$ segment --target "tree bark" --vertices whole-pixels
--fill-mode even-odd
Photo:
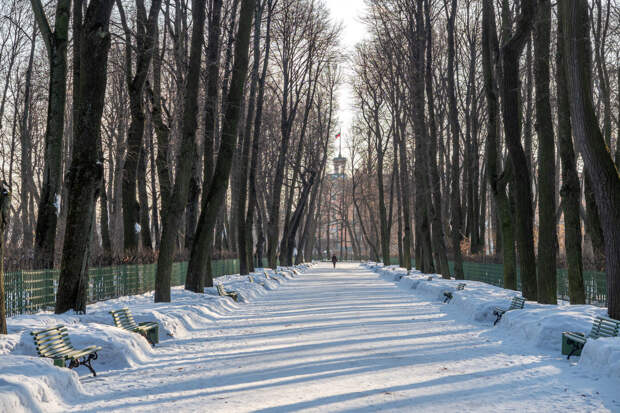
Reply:
[[[539,226],[537,275],[537,282],[538,302],[545,304],[557,304],[557,245],[555,189],[555,146],[549,87],[550,77],[549,61],[550,57],[551,31],[551,5],[549,0],[540,0],[537,9],[534,34],[535,61],[534,66],[536,89],[536,130],[538,138],[538,204]]]

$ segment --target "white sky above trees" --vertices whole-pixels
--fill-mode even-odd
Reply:
[[[324,0],[335,22],[339,22],[343,24],[343,31],[341,41],[341,45],[347,53],[352,53],[355,45],[367,36],[367,31],[365,26],[361,20],[365,13],[366,8],[364,0]],[[339,107],[338,117],[343,137],[346,143],[354,115],[353,99],[351,86],[349,80],[352,71],[349,62],[343,65],[344,82],[339,91],[339,97],[338,101]],[[343,143],[343,150],[346,145]]]

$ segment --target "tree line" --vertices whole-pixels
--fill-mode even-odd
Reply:
[[[318,190],[326,175],[329,147],[336,123],[336,91],[341,83],[340,25],[332,21],[324,3],[314,0],[56,0],[51,2],[10,0],[1,4],[3,18],[0,22],[0,58],[7,63],[0,71],[2,90],[0,105],[1,174],[12,195],[0,225],[5,239],[6,264],[34,268],[61,268],[55,312],[86,311],[87,268],[95,261],[105,263],[151,260],[157,262],[155,301],[170,301],[170,275],[174,259],[189,260],[186,288],[200,293],[213,284],[211,258],[228,253],[239,257],[242,274],[248,274],[265,256],[271,266],[304,260],[305,245],[313,246]]]
[[[361,227],[361,242],[372,259],[388,262],[396,244],[400,265],[410,269],[412,256],[419,270],[463,279],[463,259],[493,256],[503,264],[505,288],[517,289],[518,273],[525,298],[548,304],[557,303],[557,272],[560,265],[567,267],[570,301],[574,304],[585,303],[584,267],[606,268],[609,315],[620,318],[619,214],[618,165],[620,153],[620,5],[614,1],[550,1],[388,0],[380,2],[367,2],[368,12],[364,21],[371,35],[357,46],[353,61],[355,76],[353,82],[357,112],[351,181],[347,194]],[[449,259],[454,260],[454,270],[449,269]]]

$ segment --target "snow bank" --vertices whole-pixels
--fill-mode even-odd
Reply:
[[[481,323],[487,323],[491,328],[487,334],[504,336],[508,340],[519,340],[532,344],[542,350],[561,356],[561,339],[563,331],[576,331],[588,334],[591,328],[593,319],[597,316],[606,314],[606,309],[588,305],[571,305],[566,302],[561,302],[557,305],[545,305],[527,300],[523,310],[506,312],[497,326],[493,328],[493,322],[496,317],[492,314],[495,307],[507,308],[513,296],[521,296],[520,292],[505,289],[477,281],[465,280],[444,279],[438,274],[424,274],[415,269],[410,271],[396,266],[379,266],[374,263],[363,264],[384,278],[396,282],[399,287],[408,290],[415,290],[415,294],[434,301],[444,301],[444,292],[451,292],[453,297],[447,308],[454,309],[455,316]],[[588,340],[578,364],[582,368],[614,377],[620,378],[620,338]],[[456,285],[462,282],[466,283],[465,289],[457,292]]]
[[[222,317],[287,282],[311,267],[304,265],[293,268],[259,269],[251,275],[255,282],[249,282],[249,276],[227,275],[216,279],[215,283],[222,283],[225,289],[238,292],[239,298],[237,303],[228,297],[220,297],[215,287],[205,288],[205,294],[196,294],[178,286],[171,289],[171,303],[154,303],[153,292],[140,295],[123,297],[89,305],[87,314],[82,315],[71,312],[60,315],[47,312],[8,318],[8,334],[0,337],[0,412],[19,411],[63,411],[63,397],[74,399],[82,392],[78,375],[89,376],[90,372],[84,366],[74,370],[54,367],[51,360],[38,357],[31,332],[61,324],[66,326],[73,346],[78,349],[93,345],[102,347],[93,366],[98,374],[108,371],[136,367],[157,358],[158,348],[154,348],[140,335],[115,327],[108,311],[126,307],[132,311],[136,322],[155,321],[159,323],[160,345],[165,345],[166,340],[188,337],[192,331],[213,328]]]
[[[77,375],[75,371],[54,367],[51,360],[46,359],[14,355],[16,356],[0,356],[1,373],[0,378],[0,412],[38,411],[53,412],[66,410],[65,399],[83,397],[82,388]]]

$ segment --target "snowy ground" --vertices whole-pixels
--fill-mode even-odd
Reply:
[[[340,264],[336,270],[324,263],[297,277],[268,282],[269,291],[257,285],[246,287],[245,303],[234,304],[215,297],[202,298],[204,304],[177,290],[177,297],[188,302],[148,312],[146,301],[142,310],[162,322],[167,316],[168,324],[164,331],[175,331],[174,338],[162,336],[161,345],[150,350],[139,337],[125,347],[141,356],[126,356],[122,364],[93,362],[99,374],[93,379],[82,366],[79,381],[75,373],[49,366],[46,360],[29,358],[24,336],[14,332],[12,342],[0,343],[0,367],[10,373],[30,362],[33,369],[63,371],[48,383],[36,385],[65,388],[54,395],[41,388],[26,404],[15,380],[6,379],[0,371],[0,406],[27,406],[34,411],[140,411],[279,412],[302,411],[356,412],[373,411],[545,411],[620,411],[620,380],[612,374],[599,374],[574,360],[568,361],[556,350],[512,332],[525,322],[511,315],[494,328],[491,321],[467,311],[467,295],[443,305],[432,288],[423,289],[414,275],[396,283],[357,264]],[[172,319],[185,305],[196,310],[182,316],[182,328]],[[11,319],[8,326],[26,325],[33,316]],[[111,342],[114,334],[92,320],[89,328],[106,332]],[[451,281],[434,280],[427,283],[434,286]],[[475,290],[476,283],[468,282],[467,290]],[[121,304],[131,306],[135,299],[127,299]],[[128,341],[136,335],[121,334]],[[118,306],[114,299],[105,306]]]

